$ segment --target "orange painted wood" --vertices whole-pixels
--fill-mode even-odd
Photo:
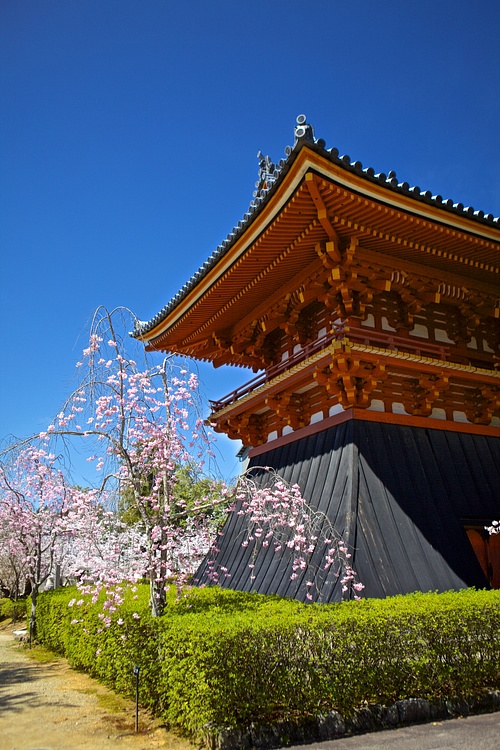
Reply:
[[[489,570],[489,564],[487,546],[486,540],[483,537],[480,532],[474,529],[467,529],[467,535],[477,557],[481,565],[481,567],[485,576],[488,580],[490,579]]]
[[[312,435],[352,419],[400,425],[405,425],[430,429],[496,437],[500,438],[500,428],[480,425],[467,424],[427,418],[423,417],[415,417],[384,412],[369,411],[365,409],[350,408],[340,413],[271,441],[251,448],[248,456],[253,457],[280,446],[289,444],[304,437]]]
[[[492,576],[491,579],[491,583],[494,588],[500,588],[500,534],[498,534],[489,536],[488,548],[489,564],[490,562]]]

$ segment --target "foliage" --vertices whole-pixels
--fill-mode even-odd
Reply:
[[[175,478],[172,493],[172,521],[177,527],[186,529],[189,518],[203,505],[204,518],[212,520],[214,528],[219,527],[225,518],[229,499],[227,503],[221,502],[224,490],[223,482],[214,480],[202,474],[194,462],[174,467],[173,473]],[[140,513],[134,501],[133,493],[125,486],[118,500],[118,518],[128,525],[133,525],[141,522]],[[154,477],[152,473],[145,481],[143,494],[150,492],[154,482]]]
[[[277,476],[271,476],[268,486],[259,488],[251,476],[239,479],[233,490],[204,476],[205,463],[211,459],[213,437],[201,414],[197,376],[186,369],[185,363],[167,357],[159,365],[144,361],[142,366],[126,351],[131,339],[117,328],[117,313],[100,308],[95,315],[82,361],[78,363],[80,382],[50,427],[19,452],[23,467],[13,463],[18,475],[12,480],[4,470],[0,484],[0,505],[8,521],[9,544],[14,546],[17,506],[27,500],[23,537],[35,539],[38,549],[19,552],[20,563],[28,566],[32,593],[34,623],[38,590],[57,567],[65,566],[66,577],[74,579],[84,593],[92,592],[95,601],[104,589],[105,626],[111,626],[111,615],[123,601],[121,581],[132,583],[145,576],[149,579],[151,612],[156,617],[163,612],[172,580],[179,587],[190,578],[210,549],[215,550],[214,535],[228,506],[247,519],[247,534],[242,544],[251,545],[254,555],[269,547],[278,555],[288,550],[292,561],[291,579],[310,566],[314,552],[316,564],[337,576],[347,597],[363,588],[351,567],[347,547],[322,518],[319,525],[297,486],[289,487]],[[68,452],[68,441],[84,442],[96,471],[96,482],[89,488],[81,489],[68,482],[57,461]],[[232,572],[218,569],[216,555],[209,555],[209,578],[216,581]],[[314,579],[303,584],[313,588]]]
[[[126,353],[125,340],[118,333],[113,315],[102,309],[96,313],[91,330],[89,344],[83,353],[80,384],[43,438],[82,438],[95,441],[96,453],[89,459],[95,461],[97,471],[103,474],[101,487],[112,486],[118,495],[131,497],[144,537],[138,548],[143,548],[143,568],[150,580],[150,603],[153,614],[160,614],[164,606],[168,578],[175,572],[179,576],[191,573],[184,551],[185,530],[180,531],[177,519],[179,512],[175,491],[179,467],[195,462],[200,472],[206,455],[210,450],[211,437],[206,431],[198,408],[196,376],[167,358],[159,365],[138,366],[136,361]],[[192,515],[189,530],[189,548],[192,558],[200,556],[207,550],[206,525],[201,512]],[[96,584],[106,586],[115,581],[105,579],[101,575]]]
[[[15,601],[8,598],[0,598],[0,620],[9,619],[15,621],[25,619],[26,615],[26,600],[19,600]]]
[[[34,634],[36,603],[39,590],[63,563],[68,552],[70,539],[77,533],[80,497],[68,490],[63,473],[55,467],[55,457],[43,449],[29,445],[13,454],[11,464],[0,466],[0,520],[2,551],[2,559],[9,562],[15,585],[15,595],[19,595],[21,578],[28,583],[32,598],[32,615],[30,621],[30,634]]]
[[[56,464],[56,457],[42,448],[29,444],[9,454],[10,461],[0,467],[0,522],[3,557],[8,559],[17,575],[15,592],[19,592],[21,579],[31,594],[30,638],[35,637],[37,594],[57,578],[78,579],[83,589],[90,578],[98,577],[98,582],[116,583],[124,576],[139,578],[143,570],[141,560],[134,552],[134,530],[119,524],[114,515],[105,509],[105,496],[96,489],[84,489],[68,484],[64,474]]]
[[[151,618],[147,605],[147,593],[139,587],[137,592],[128,591],[109,628],[102,628],[99,605],[85,604],[68,608],[69,597],[75,599],[75,592],[62,591],[40,597],[40,637],[45,645],[66,654],[73,665],[90,671],[116,689],[130,694],[133,689],[133,666],[139,664],[141,701],[170,723],[199,738],[205,726],[240,726],[252,723],[313,716],[335,709],[347,715],[366,702],[388,704],[403,698],[445,698],[478,694],[486,688],[500,688],[500,591],[466,591],[441,594],[417,594],[386,599],[344,602],[336,605],[302,604],[296,601],[213,588],[192,590],[176,602],[172,596],[162,618]]]
[[[284,482],[278,474],[268,467],[254,467],[239,478],[235,487],[234,513],[245,521],[240,542],[249,552],[248,574],[250,582],[255,580],[254,572],[257,562],[262,560],[269,549],[286,567],[291,581],[298,580],[296,585],[304,587],[309,602],[321,593],[321,579],[329,575],[338,581],[341,589],[341,598],[357,598],[365,586],[359,581],[350,563],[351,555],[346,544],[325,515],[312,509],[303,498],[298,483],[290,486]],[[219,549],[216,541],[206,559],[204,573],[209,581],[221,583],[233,573],[219,563]],[[202,573],[201,568],[193,580],[197,583]],[[262,483],[262,470],[266,480]],[[223,527],[220,535],[226,533]]]
[[[160,364],[140,366],[125,350],[125,341],[131,341],[117,329],[117,315],[100,308],[94,317],[88,345],[78,366],[81,381],[51,425],[36,438],[30,439],[22,450],[12,449],[0,478],[0,502],[9,549],[15,549],[21,572],[32,583],[34,620],[38,590],[64,561],[67,577],[75,579],[85,592],[92,590],[96,598],[102,588],[108,592],[108,615],[121,600],[116,584],[123,579],[133,582],[147,574],[150,582],[152,614],[161,614],[169,581],[174,574],[179,579],[190,575],[210,546],[215,505],[227,503],[213,483],[199,477],[205,460],[211,452],[211,436],[206,430],[198,408],[197,377],[169,358]],[[70,451],[69,444],[82,440],[96,471],[95,483],[85,490],[72,486],[56,463]],[[18,509],[24,503],[23,540],[28,540],[21,551],[16,532]],[[128,516],[125,523],[112,511],[117,505],[117,498],[128,498]],[[188,479],[196,472],[195,491],[188,495]],[[39,480],[41,466],[48,475]]]
[[[52,572],[56,559],[61,560],[63,553],[64,517],[68,510],[63,475],[54,468],[54,458],[45,451],[30,446],[16,455],[10,467],[0,466],[0,523],[2,543],[2,555],[13,563],[11,568],[22,571],[16,574],[16,593],[19,593],[19,576],[23,573],[32,585],[41,585]],[[19,567],[14,564],[14,560],[19,560]]]

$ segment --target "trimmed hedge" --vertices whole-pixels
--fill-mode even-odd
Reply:
[[[437,699],[476,695],[500,687],[500,591],[467,590],[442,594],[423,594],[329,605],[304,605],[295,601],[212,588],[192,590],[177,603],[172,596],[162,618],[149,617],[147,587],[141,587],[135,600],[130,592],[119,611],[113,614],[110,628],[102,627],[100,604],[67,607],[70,600],[80,595],[74,590],[63,589],[39,596],[37,619],[38,637],[46,646],[65,655],[74,667],[90,672],[120,692],[133,694],[133,665],[140,665],[140,700],[170,725],[179,727],[200,739],[207,727],[235,727],[258,723],[304,719],[336,710],[347,716],[363,705],[375,703],[387,705],[406,698]]]
[[[0,621],[4,619],[12,619],[14,622],[25,618],[26,614],[26,600],[21,600],[15,601],[8,598],[0,598]]]

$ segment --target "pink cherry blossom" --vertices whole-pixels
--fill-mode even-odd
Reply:
[[[95,602],[105,592],[101,623],[107,628],[115,611],[124,600],[123,584],[131,586],[144,577],[149,578],[151,614],[160,615],[166,603],[166,592],[172,579],[180,589],[205,557],[212,582],[232,576],[226,568],[217,569],[217,508],[225,508],[246,518],[247,532],[241,543],[252,551],[248,574],[252,577],[257,553],[270,547],[276,555],[291,554],[290,579],[308,576],[307,598],[315,598],[315,576],[334,569],[347,595],[363,589],[351,567],[348,547],[330,526],[321,526],[317,515],[308,506],[297,485],[289,486],[269,469],[270,486],[260,487],[250,475],[241,476],[233,487],[219,485],[189,509],[176,494],[179,468],[190,467],[199,478],[212,463],[214,436],[204,419],[197,374],[189,372],[186,363],[168,357],[155,364],[145,359],[141,343],[133,359],[125,349],[123,341],[131,342],[120,323],[125,313],[120,309],[111,314],[102,308],[96,312],[79,371],[80,382],[50,426],[22,450],[12,451],[10,465],[0,472],[0,541],[16,558],[21,578],[29,580],[35,602],[38,590],[58,570],[82,591],[76,606],[83,606],[88,597]],[[84,490],[71,482],[62,463],[75,441],[88,452],[89,465],[96,473]],[[126,497],[134,521],[125,522],[116,509]],[[312,557],[321,550],[319,571],[310,571]]]

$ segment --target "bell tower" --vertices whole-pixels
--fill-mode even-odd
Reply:
[[[382,175],[319,141],[303,115],[298,116],[294,144],[278,164],[259,153],[259,177],[252,202],[242,221],[162,312],[135,332],[148,348],[180,353],[218,365],[229,364],[252,370],[255,374],[232,393],[211,402],[214,429],[244,442],[253,465],[272,466],[290,481],[297,481],[309,502],[332,518],[351,545],[354,565],[369,595],[378,596],[421,590],[500,585],[500,551],[482,528],[500,515],[500,237],[499,219],[399,181],[394,171]],[[290,584],[262,569],[251,588],[303,598],[301,581]],[[339,597],[334,584],[325,582],[319,598],[328,602]],[[246,566],[243,550],[237,565]]]

